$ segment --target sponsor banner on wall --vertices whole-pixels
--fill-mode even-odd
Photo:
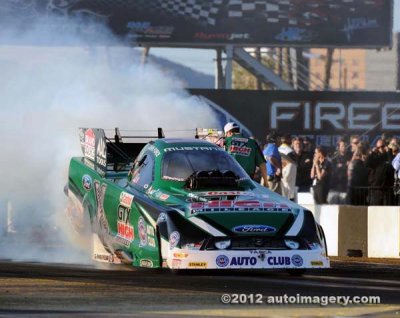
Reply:
[[[400,92],[313,92],[291,91],[256,91],[234,90],[201,90],[193,89],[189,91],[195,95],[202,96],[203,100],[211,105],[216,104],[244,124],[260,142],[264,144],[266,134],[273,129],[279,133],[309,137],[315,144],[330,147],[335,146],[338,139],[343,136],[348,138],[352,135],[361,135],[364,140],[372,143],[384,133],[388,135],[400,136]]]
[[[327,46],[360,47],[377,47],[390,46],[392,27],[392,8],[393,4],[391,0],[309,0],[305,1],[293,0],[164,0],[31,0],[23,1],[3,0],[0,4],[0,22],[11,23],[27,30],[38,17],[56,16],[62,18],[78,17],[83,29],[92,27],[85,22],[89,19],[99,21],[109,26],[114,33],[125,37],[128,41],[140,43],[154,43],[167,45],[194,46],[237,44],[241,45],[326,47]],[[8,43],[14,38],[7,38]],[[87,29],[84,33],[91,32]]]

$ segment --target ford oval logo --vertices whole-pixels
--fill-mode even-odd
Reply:
[[[276,232],[276,228],[272,227],[273,226],[261,225],[239,225],[241,226],[237,226],[232,229],[234,232],[241,233],[269,233]]]

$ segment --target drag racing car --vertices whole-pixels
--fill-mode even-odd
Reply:
[[[311,212],[252,181],[238,163],[221,148],[210,142],[200,139],[165,138],[161,128],[156,136],[122,136],[117,128],[113,137],[107,136],[103,129],[80,128],[80,141],[84,157],[75,157],[70,160],[68,184],[64,187],[69,200],[67,211],[76,232],[80,235],[90,233],[93,259],[104,262],[129,264],[133,266],[155,268],[169,268],[175,271],[185,269],[287,269],[290,273],[299,274],[309,268],[329,268],[329,262],[323,229],[315,220]],[[145,143],[139,137],[149,138],[149,142]]]

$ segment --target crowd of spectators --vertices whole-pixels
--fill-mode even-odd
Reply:
[[[297,192],[312,192],[316,204],[341,204],[364,205],[399,205],[400,193],[399,189],[400,165],[399,140],[395,137],[389,138],[383,135],[370,145],[359,136],[351,136],[349,140],[342,138],[338,140],[336,150],[329,152],[325,148],[318,146],[314,148],[310,139],[286,135],[280,137],[275,133],[268,133],[267,142],[263,152],[267,163],[268,182],[270,189],[286,197],[291,200],[295,200]]]

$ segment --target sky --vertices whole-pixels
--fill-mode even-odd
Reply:
[[[215,75],[215,61],[216,55],[215,50],[211,49],[190,49],[156,48],[152,48],[149,52],[153,55],[168,59],[174,62],[182,64],[209,75]],[[393,17],[393,32],[400,32],[400,0],[394,0]]]

